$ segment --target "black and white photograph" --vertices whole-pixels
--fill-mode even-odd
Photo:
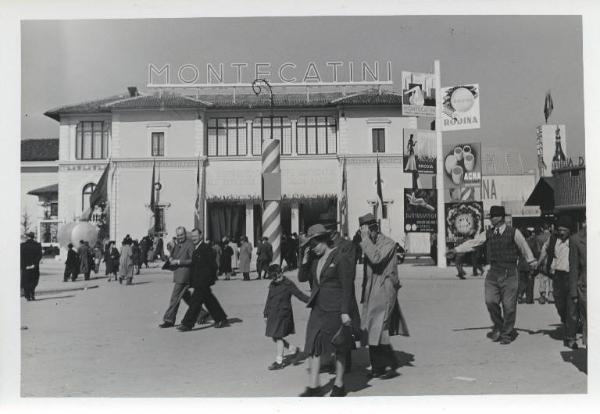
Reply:
[[[226,16],[213,4],[210,13],[162,14],[146,5],[148,14],[39,13],[27,8],[11,15],[17,41],[10,53],[18,81],[7,101],[13,124],[5,157],[16,158],[6,179],[20,194],[10,232],[5,311],[15,319],[6,328],[13,365],[6,408],[67,399],[83,408],[86,399],[160,399],[160,405],[181,400],[216,403],[288,401],[306,397],[355,399],[360,405],[382,396],[402,410],[403,398],[460,397],[465,405],[475,396],[526,400],[533,411],[535,398],[591,397],[594,368],[587,349],[595,328],[588,329],[586,160],[595,157],[588,146],[588,80],[585,27],[594,15],[581,12],[546,14],[541,7],[523,13],[483,14],[445,14],[421,5],[421,13],[408,13],[391,1],[392,9],[378,15],[359,7],[356,14],[314,11],[308,15],[262,10]]]

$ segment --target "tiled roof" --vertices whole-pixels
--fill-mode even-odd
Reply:
[[[59,157],[59,138],[50,138],[48,139],[30,139],[21,141],[21,161],[56,161]]]
[[[53,193],[58,193],[58,184],[53,184],[51,185],[35,189],[28,192],[27,194],[34,195],[43,195]]]
[[[127,94],[114,96],[72,105],[64,106],[47,111],[45,115],[58,121],[61,115],[68,114],[109,112],[113,110],[132,109],[167,109],[171,108],[184,109],[208,108],[215,109],[244,109],[269,108],[270,103],[268,94],[255,95],[246,93],[242,94],[218,94],[190,96],[168,92],[163,92],[162,94],[142,95],[132,97]],[[339,105],[401,105],[401,95],[384,91],[367,91],[343,96],[342,92],[274,93],[274,107],[285,108],[335,107]]]

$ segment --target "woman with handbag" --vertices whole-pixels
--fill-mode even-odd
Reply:
[[[305,248],[298,276],[300,282],[312,281],[312,288],[311,297],[307,305],[311,310],[306,333],[306,340],[304,350],[308,357],[309,385],[300,397],[312,397],[323,396],[319,381],[320,361],[321,355],[335,354],[336,364],[336,377],[330,397],[342,397],[347,395],[344,386],[345,356],[352,346],[352,322],[350,315],[357,301],[354,296],[353,283],[355,270],[352,260],[335,247],[330,234],[321,223],[310,227],[304,240],[303,245],[309,244],[310,248]],[[311,261],[311,250],[314,255]]]

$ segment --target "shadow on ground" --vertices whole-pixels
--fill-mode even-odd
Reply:
[[[565,362],[572,363],[579,371],[585,373],[587,376],[587,349],[578,349],[570,351],[564,351],[560,352],[561,356]]]

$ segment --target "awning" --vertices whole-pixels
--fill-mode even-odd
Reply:
[[[555,199],[554,195],[555,187],[556,182],[554,177],[541,177],[540,179],[534,188],[531,194],[525,203],[525,206],[539,206],[543,211],[554,210]]]
[[[29,191],[27,194],[31,195],[40,196],[46,196],[50,195],[54,193],[58,194],[58,184],[54,184],[47,186],[43,187]]]

